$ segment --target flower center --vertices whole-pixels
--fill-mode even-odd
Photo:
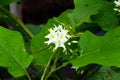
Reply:
[[[61,40],[58,40],[58,44],[60,45],[61,44]]]
[[[63,36],[63,35],[61,35],[60,37],[62,40]]]
[[[53,34],[51,34],[51,38],[55,38],[55,35]]]

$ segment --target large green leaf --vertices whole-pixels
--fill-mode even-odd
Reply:
[[[120,44],[119,46],[120,40],[120,27],[119,27],[115,29],[111,31],[110,31],[104,36],[96,36],[93,34],[89,32],[88,31],[84,33],[79,42],[79,46],[81,50],[80,56],[76,57],[78,58],[72,59],[70,62],[74,65],[72,66],[80,67],[93,63],[99,64],[107,66],[115,66],[120,67]]]
[[[52,51],[53,50],[49,49],[48,45],[44,43],[44,42],[48,40],[48,39],[45,38],[45,36],[49,33],[48,29],[55,26],[52,25],[57,25],[54,19],[50,19],[47,24],[43,27],[39,34],[38,34],[32,39],[31,43],[31,47],[33,54],[34,58],[33,63],[36,64],[37,64],[45,66],[49,60],[50,57],[52,53]]]
[[[22,76],[26,74],[26,70],[25,69],[29,66],[32,61],[32,56],[29,55],[25,49],[22,36],[21,35],[19,32],[13,31],[8,30],[0,26],[0,66],[7,68],[10,73],[15,77],[17,77]]]
[[[73,18],[76,23],[75,25],[78,26],[82,24],[84,22],[91,22],[90,16],[93,15],[97,14],[99,9],[100,9],[102,5],[101,2],[102,4],[104,0],[74,0],[75,5],[75,9],[73,15],[74,15]]]
[[[91,18],[90,20],[91,15],[93,15],[97,14],[99,9],[102,7],[102,2],[103,4],[104,0],[74,0],[75,8],[74,10],[68,10],[59,16],[58,19],[59,21],[65,24],[75,28],[76,27],[81,25],[82,23],[87,22],[91,22]]]
[[[118,26],[119,23],[118,20],[117,16],[114,10],[113,11],[114,5],[114,4],[110,2],[104,2],[102,7],[99,11],[99,14],[92,16],[92,19],[94,23],[98,23],[102,28],[102,29],[107,31],[112,29]]]

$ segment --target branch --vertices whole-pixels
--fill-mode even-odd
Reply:
[[[12,19],[18,24],[21,26],[19,27],[21,27],[26,31],[28,35],[32,38],[34,37],[34,35],[27,27],[21,20],[11,13],[5,8],[0,4],[0,10],[5,14]]]

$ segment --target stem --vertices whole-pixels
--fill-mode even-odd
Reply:
[[[66,65],[62,65],[53,70],[53,72],[54,72],[60,69]]]
[[[29,74],[28,74],[26,70],[26,74],[28,78],[28,80],[31,80],[31,78]]]
[[[47,80],[49,76],[52,74],[53,72],[56,71],[56,64],[59,58],[59,56],[61,52],[60,51],[62,51],[61,48],[59,48],[55,51],[51,57],[44,71],[41,80]],[[55,58],[53,65],[51,66],[51,68],[50,68],[50,64],[53,58]],[[50,68],[50,71],[47,73],[47,71]],[[57,53],[57,52],[59,52]],[[47,74],[46,73],[47,73]]]
[[[41,80],[47,80],[49,76],[47,75],[46,75],[50,66],[50,64],[53,58],[56,53],[55,51],[50,58],[50,60],[48,62],[47,66],[46,66],[42,75]],[[56,51],[57,51],[57,50],[56,49]]]
[[[49,76],[54,72],[56,71],[56,65],[59,58],[60,52],[61,51],[63,51],[59,48],[57,52],[59,53],[56,53],[55,59],[50,71],[48,75]]]
[[[58,54],[57,52],[56,57],[53,64],[52,68],[56,68],[56,64],[59,57],[60,52],[58,50]]]
[[[5,8],[0,4],[0,10],[5,14],[15,21],[16,23],[20,25],[20,27],[21,27],[26,31],[28,35],[32,38],[34,37],[34,35],[27,27],[21,20],[11,13]]]

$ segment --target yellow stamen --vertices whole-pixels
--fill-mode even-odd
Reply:
[[[53,34],[51,34],[51,38],[55,38],[55,35]]]
[[[61,38],[63,38],[62,34],[60,37]]]
[[[61,42],[62,41],[58,40],[58,44],[61,44]]]

